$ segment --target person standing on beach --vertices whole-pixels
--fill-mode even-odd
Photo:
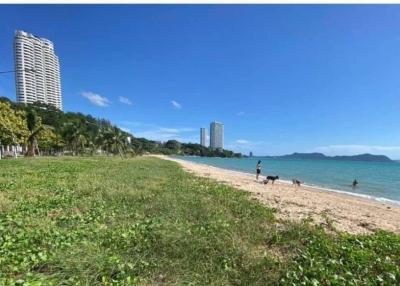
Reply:
[[[261,173],[261,160],[259,160],[256,166],[256,178],[258,181],[258,178]]]

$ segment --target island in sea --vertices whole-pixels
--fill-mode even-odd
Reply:
[[[348,156],[327,156],[321,153],[300,153],[294,152],[296,153],[286,155],[278,156],[262,156],[263,158],[284,159],[292,159],[296,160],[301,159],[301,160],[305,159],[310,160],[328,160],[349,161],[357,161],[380,162],[397,162],[392,160],[388,157],[384,155],[375,155],[367,153],[363,154]]]

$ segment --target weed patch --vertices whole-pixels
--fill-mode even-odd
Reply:
[[[398,235],[383,232],[362,236],[326,233],[323,229],[311,226],[306,222],[296,223],[275,220],[274,210],[266,208],[251,199],[248,194],[208,179],[196,177],[183,171],[177,164],[153,158],[137,158],[125,160],[114,158],[75,158],[2,160],[0,179],[0,285],[229,285],[400,285],[400,239]]]

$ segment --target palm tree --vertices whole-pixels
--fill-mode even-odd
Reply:
[[[70,122],[64,125],[63,136],[70,148],[72,149],[73,155],[83,152],[87,143],[88,143],[88,140],[85,133],[85,126],[80,122]]]
[[[99,149],[100,149],[100,152],[103,153],[103,151],[107,151],[106,148],[106,128],[104,127],[100,127],[96,136],[94,139],[95,146]]]
[[[102,127],[99,131],[99,135],[97,137],[97,141],[100,146],[108,153],[114,154],[118,154],[122,157],[123,157],[126,150],[126,146],[127,140],[126,136],[116,127],[112,126],[104,126],[106,127]]]
[[[122,159],[126,150],[126,146],[127,140],[126,136],[117,128],[116,127],[112,127],[112,140],[111,149],[114,154],[119,153]]]
[[[35,156],[36,150],[39,155],[39,150],[37,140],[38,142],[38,137],[41,131],[45,129],[45,126],[41,124],[41,120],[39,116],[38,117],[34,110],[30,110],[27,114],[27,125],[29,132],[28,139],[27,137],[28,146],[26,156]]]
[[[75,153],[83,153],[85,148],[85,146],[88,142],[88,141],[85,135],[82,131],[81,129],[76,129],[72,136],[72,143],[73,149]]]

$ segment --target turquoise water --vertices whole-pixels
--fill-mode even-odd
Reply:
[[[389,200],[400,205],[400,163],[366,162],[342,161],[316,160],[292,160],[259,158],[255,157],[238,159],[234,158],[219,158],[181,156],[178,158],[190,161],[227,169],[235,170],[254,174],[256,165],[258,160],[262,160],[262,177],[269,175],[279,175],[280,179],[289,181],[293,178],[296,178],[308,185],[312,185],[338,191],[350,192],[359,195],[383,201]],[[355,178],[359,183],[358,187],[353,190],[351,184]]]

